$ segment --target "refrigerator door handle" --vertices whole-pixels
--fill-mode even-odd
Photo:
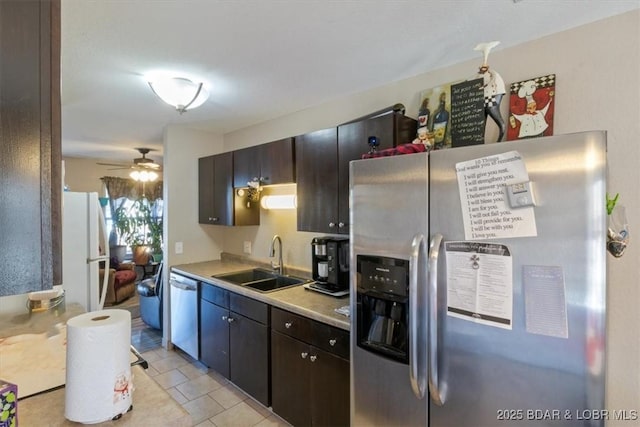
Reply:
[[[439,354],[438,347],[438,284],[437,279],[438,275],[437,271],[439,250],[444,237],[440,234],[435,234],[431,241],[429,249],[428,274],[428,285],[429,289],[428,306],[429,319],[428,326],[428,362],[429,392],[432,400],[437,406],[442,406],[445,400],[444,395],[444,388],[440,389],[438,365],[438,358]]]
[[[102,243],[104,247],[104,254],[105,262],[103,278],[102,291],[98,303],[98,310],[103,310],[106,297],[109,277],[110,259],[110,250],[108,242],[108,233],[107,233],[105,216],[101,206],[98,203],[99,228],[101,228],[102,234]]]
[[[409,333],[410,341],[409,346],[410,350],[409,361],[410,380],[413,392],[420,399],[425,398],[426,382],[424,376],[425,369],[421,369],[420,349],[419,343],[424,341],[419,339],[418,334],[419,326],[424,323],[419,318],[422,296],[419,292],[418,280],[420,266],[420,255],[426,253],[426,246],[425,237],[420,233],[415,235],[412,241],[409,263],[410,270],[409,285],[410,304],[409,311]]]

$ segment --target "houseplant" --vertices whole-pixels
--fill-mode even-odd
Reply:
[[[146,197],[142,197],[134,201],[130,207],[126,208],[122,206],[116,210],[114,220],[114,226],[119,236],[119,240],[130,246],[133,254],[133,259],[136,264],[143,265],[148,263],[149,258],[152,253],[162,253],[162,220],[153,216],[150,202]]]

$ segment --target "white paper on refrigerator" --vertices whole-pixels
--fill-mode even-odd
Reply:
[[[520,154],[516,150],[495,155],[457,163],[456,170],[464,225],[465,239],[470,240],[537,236],[535,216],[533,207],[523,207],[514,209],[507,203],[506,192],[506,185],[528,182],[529,178],[524,162]]]
[[[447,271],[447,315],[478,323],[506,329],[512,329],[513,293],[512,266],[512,257],[509,249],[506,245],[500,244],[465,241],[445,242],[445,247]]]

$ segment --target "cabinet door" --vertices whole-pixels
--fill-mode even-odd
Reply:
[[[284,184],[296,182],[295,177],[294,144],[294,138],[286,138],[284,139],[264,144],[260,146],[261,164],[260,175],[265,185]]]
[[[200,301],[200,357],[202,362],[225,377],[229,379],[229,324],[227,320],[229,315],[228,310],[202,299]]]
[[[247,187],[249,181],[260,178],[260,174],[261,146],[254,146],[233,151],[233,187]]]
[[[2,235],[0,242],[0,271],[4,272],[0,284],[0,296],[11,295],[47,289],[62,282],[61,211],[60,67],[60,1],[0,1],[0,50],[2,57],[0,64],[0,187],[0,228]]]
[[[233,225],[233,182],[233,156],[232,152],[219,154],[214,156],[214,170],[213,174],[214,178],[213,190],[213,216],[212,223],[222,225]]]
[[[230,365],[230,380],[265,406],[270,406],[269,359],[269,333],[268,326],[259,323],[231,311],[230,318]]]
[[[338,185],[337,162],[337,128],[332,128],[313,132],[296,137],[295,147],[296,161],[297,201],[297,231],[308,231],[328,233],[337,233],[338,211],[338,200],[337,191]]]
[[[415,135],[416,129],[414,125],[411,139],[398,141],[398,136],[396,124],[398,117],[405,119],[401,114],[391,113],[338,126],[338,234],[349,234],[349,161],[361,159],[362,155],[369,151],[368,139],[371,135],[377,137],[379,145],[378,150],[392,148],[398,143],[410,142]]]
[[[307,426],[311,424],[311,410],[309,345],[288,336],[272,331],[272,362],[271,366],[272,380],[272,408],[275,413],[295,426]]]
[[[310,384],[311,394],[311,417],[313,426],[350,426],[350,378],[349,362],[332,354],[312,346],[309,358],[311,362],[311,380]]]
[[[199,223],[204,224],[208,224],[213,223],[214,211],[214,156],[203,157],[198,159],[198,183],[199,205],[198,213]]]

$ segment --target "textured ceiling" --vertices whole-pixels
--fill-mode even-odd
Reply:
[[[149,157],[161,160],[163,126],[178,123],[224,133],[329,101],[344,95],[362,91],[479,56],[472,48],[480,41],[501,40],[500,49],[640,7],[640,0],[561,0],[420,1],[380,0],[247,0],[225,1],[203,0],[62,0],[62,107],[63,155],[68,156],[129,160],[139,155],[132,147],[148,147],[156,149]],[[174,70],[182,75],[202,78],[209,87],[210,99],[202,106],[181,116],[153,95],[142,76],[156,70]]]

